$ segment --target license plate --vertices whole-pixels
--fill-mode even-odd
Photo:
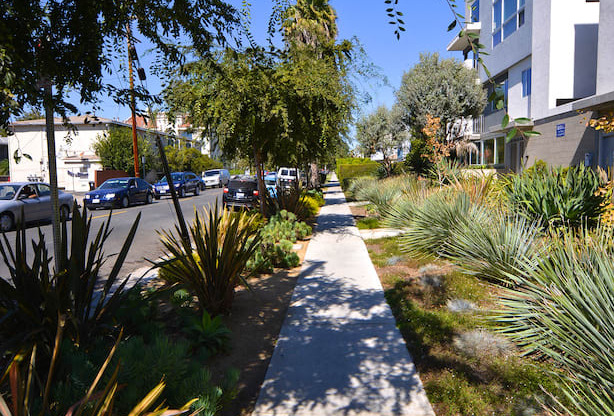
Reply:
[[[92,203],[99,203],[100,201],[100,199],[94,199],[93,198]]]
[[[238,198],[244,198],[244,193],[236,193],[235,197],[236,196]]]
[[[165,192],[165,190],[159,190],[160,195],[161,194],[164,194]]]

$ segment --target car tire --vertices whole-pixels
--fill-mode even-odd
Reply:
[[[121,201],[121,206],[122,208],[126,208],[129,207],[130,203],[129,198],[126,196],[124,196]]]
[[[200,187],[198,186],[196,186],[194,190],[194,196],[196,196],[200,195]]]
[[[185,195],[185,191],[183,187],[179,189],[178,194],[179,198],[183,198]]]
[[[9,231],[13,229],[15,225],[14,217],[11,213],[5,212],[0,215],[0,232],[5,232]]]
[[[70,217],[70,209],[68,205],[62,205],[60,208],[59,212],[60,216],[60,221],[68,221]]]
[[[153,202],[153,198],[152,194],[148,192],[146,198],[146,204],[151,204]]]

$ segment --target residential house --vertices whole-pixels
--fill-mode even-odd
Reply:
[[[594,167],[599,166],[606,168],[614,164],[614,135],[603,134],[587,126],[588,120],[614,108],[614,78],[611,73],[614,66],[614,0],[466,0],[467,26],[448,46],[448,51],[462,51],[466,66],[479,69],[479,80],[491,93],[493,88],[483,67],[478,65],[478,55],[472,51],[470,43],[473,36],[485,47],[479,51],[484,64],[505,95],[505,108],[511,119],[530,118],[530,124],[511,123],[504,129],[501,124],[505,111],[496,109],[494,103],[489,103],[482,116],[469,121],[461,129],[464,135],[478,146],[479,154],[471,157],[470,163],[519,172],[541,159],[550,165],[566,166],[583,164]],[[524,138],[519,134],[506,144],[505,138],[510,129],[515,128],[538,131],[541,135]]]
[[[102,169],[100,158],[94,152],[92,146],[97,137],[102,135],[114,126],[130,128],[130,125],[114,120],[92,116],[75,116],[69,118],[70,126],[64,125],[61,118],[54,119],[55,129],[56,157],[58,180],[58,186],[69,191],[89,191],[89,182],[94,180],[95,171]],[[45,118],[36,120],[18,121],[11,124],[11,129],[14,134],[8,137],[9,168],[11,181],[49,181],[47,143]],[[139,135],[149,135],[150,130],[138,126],[137,131]],[[14,160],[13,155],[21,156],[18,163]]]

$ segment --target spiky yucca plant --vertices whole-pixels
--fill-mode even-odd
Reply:
[[[502,308],[494,319],[503,326],[502,332],[524,348],[525,353],[534,353],[550,358],[567,370],[561,381],[561,385],[570,405],[554,410],[565,414],[598,415],[614,415],[614,268],[611,230],[601,227],[595,232],[589,232],[585,227],[578,234],[568,229],[549,239],[548,254],[538,266],[519,275],[520,281],[518,287],[506,291],[502,301]]]
[[[452,229],[451,236],[446,242],[444,252],[446,257],[459,266],[466,272],[504,286],[518,285],[519,281],[518,275],[534,269],[542,254],[541,231],[539,226],[523,217],[518,216],[514,217],[494,214],[488,217],[489,222],[485,223],[477,221],[460,221]]]
[[[208,210],[208,218],[205,222],[196,211],[195,219],[189,227],[192,243],[180,237],[180,230],[176,226],[176,234],[166,230],[159,232],[168,259],[157,264],[165,270],[159,275],[172,284],[180,284],[188,288],[198,299],[200,307],[214,316],[230,310],[234,296],[235,287],[244,280],[242,274],[248,261],[256,249],[260,240],[251,223],[255,220],[245,212],[237,215],[228,211],[220,211],[217,206]]]
[[[405,233],[401,237],[401,249],[414,256],[434,255],[438,256],[447,254],[447,244],[452,234],[453,229],[462,223],[470,223],[483,224],[486,228],[492,219],[491,213],[487,208],[473,203],[468,195],[464,193],[448,192],[439,192],[430,196],[413,212],[411,221],[405,229]]]

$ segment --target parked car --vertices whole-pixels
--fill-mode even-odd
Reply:
[[[277,194],[277,173],[275,172],[271,172],[267,174],[266,174],[264,178],[264,181],[266,188],[271,196],[275,198]]]
[[[188,193],[192,193],[199,196],[201,188],[201,182],[198,176],[191,172],[174,172],[170,174],[176,191],[179,197],[185,197]],[[167,181],[166,176],[161,179],[155,184],[156,194],[156,198],[158,199],[162,196],[169,196],[171,195]]]
[[[14,228],[17,222],[21,221],[25,223],[36,221],[50,220],[52,218],[51,191],[49,184],[38,182],[10,182],[6,183],[0,183],[0,231],[5,232]],[[73,196],[65,192],[59,191],[59,197],[60,217],[63,221],[69,219],[73,204]]]
[[[110,178],[94,190],[87,193],[84,197],[84,204],[88,209],[107,208],[119,207],[126,208],[135,203],[140,203],[151,204],[154,198],[154,193],[150,184],[140,178],[132,177]]]
[[[277,175],[278,187],[281,189],[287,189],[301,185],[304,185],[305,177],[303,173],[295,168],[281,167],[278,171]]]
[[[257,180],[251,176],[237,176],[230,180],[227,186],[223,190],[223,203],[224,207],[239,208],[256,208],[259,203],[259,196]]]
[[[222,187],[227,185],[230,179],[230,175],[228,170],[224,169],[214,169],[212,170],[208,170],[203,173],[202,177],[204,184],[205,188],[208,187]]]

